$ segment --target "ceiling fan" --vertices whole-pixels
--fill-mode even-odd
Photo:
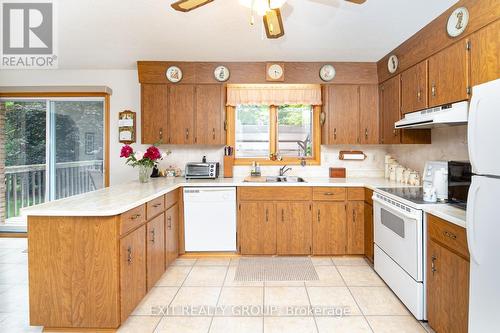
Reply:
[[[262,15],[267,38],[274,39],[282,37],[284,34],[283,20],[282,20],[280,8],[285,4],[286,0],[240,0],[241,4],[251,9],[253,14],[254,10],[257,14]],[[180,0],[173,3],[171,6],[175,10],[183,12],[188,12],[195,9],[210,3],[215,0]],[[367,0],[343,0],[345,1],[357,4],[362,4]],[[253,23],[253,15],[252,17],[252,25]]]

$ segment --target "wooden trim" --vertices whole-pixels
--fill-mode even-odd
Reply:
[[[27,233],[19,232],[0,232],[0,238],[27,238]]]
[[[217,251],[215,252],[186,252],[178,257],[180,258],[178,259],[186,259],[205,258],[233,258],[242,257],[236,252],[223,252]]]
[[[104,151],[104,186],[109,188],[110,182],[110,131],[111,127],[110,122],[110,96],[111,95],[107,94],[104,96],[105,100],[105,104],[104,127],[104,146],[105,144]],[[135,123],[135,117],[134,120]]]
[[[60,97],[102,97],[111,96],[107,93],[101,92],[80,92],[82,93],[74,92],[17,92],[0,92],[0,97],[5,98],[25,98]]]
[[[91,333],[108,333],[117,332],[117,330],[115,329],[94,328],[54,328],[44,327],[42,331],[42,332],[47,333],[61,333],[66,332],[71,333],[69,332],[82,333],[88,332]]]
[[[270,117],[269,126],[269,133],[270,137],[269,144],[270,144],[269,149],[269,153],[274,155],[278,153],[278,137],[277,139],[278,132],[277,128],[278,124],[278,107],[277,107],[273,105],[269,106]]]

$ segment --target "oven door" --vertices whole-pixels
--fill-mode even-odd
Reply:
[[[374,241],[378,246],[382,250],[416,281],[423,281],[423,214],[421,210],[409,208],[410,212],[404,208],[398,207],[374,196]]]

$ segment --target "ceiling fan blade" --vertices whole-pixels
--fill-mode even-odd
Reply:
[[[215,0],[180,0],[170,5],[172,8],[178,11],[185,12],[187,12],[200,7],[214,1]]]
[[[367,1],[365,0],[344,0],[350,2],[357,4],[362,4]]]
[[[272,39],[281,38],[284,34],[283,22],[282,19],[280,9],[272,9],[268,11],[263,17],[263,21],[266,32],[267,38]]]

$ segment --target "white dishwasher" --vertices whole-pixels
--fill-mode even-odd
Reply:
[[[183,189],[184,207],[184,213],[185,247],[185,251],[236,251],[236,187],[187,187]]]

